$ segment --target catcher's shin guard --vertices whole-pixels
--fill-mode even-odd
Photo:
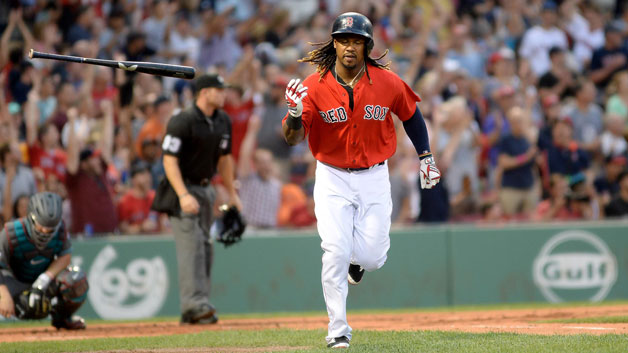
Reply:
[[[66,323],[73,323],[72,314],[77,311],[86,299],[89,287],[85,273],[77,267],[69,267],[58,274],[55,281],[56,287],[55,296],[51,301],[51,310],[53,326],[60,328],[65,328],[74,329],[71,327],[67,327]],[[80,328],[84,328],[84,322]]]

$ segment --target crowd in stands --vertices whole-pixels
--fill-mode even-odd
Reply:
[[[374,57],[381,56],[423,98],[419,106],[425,117],[436,162],[444,179],[434,190],[420,190],[418,183],[419,160],[398,119],[398,152],[388,161],[392,188],[394,225],[421,222],[490,222],[576,220],[594,220],[628,216],[628,6],[625,1],[605,0],[250,0],[11,0],[0,2],[0,195],[2,221],[25,216],[28,197],[39,190],[55,191],[64,197],[64,218],[74,234],[122,233],[127,234],[168,232],[168,218],[149,210],[156,186],[164,174],[161,158],[161,143],[169,118],[194,103],[191,82],[89,65],[48,60],[28,60],[28,50],[106,59],[159,62],[192,66],[199,72],[219,72],[230,84],[224,109],[232,120],[238,186],[247,222],[254,228],[312,227],[315,223],[313,193],[314,161],[305,142],[293,148],[285,144],[280,123],[287,111],[284,99],[285,86],[291,78],[306,78],[316,67],[298,62],[315,44],[330,40],[330,22],[341,12],[358,11],[368,16],[374,24]],[[214,180],[218,206],[225,197],[219,180]]]

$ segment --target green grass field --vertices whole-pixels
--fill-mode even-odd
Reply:
[[[589,353],[593,352],[624,353],[628,350],[628,335],[603,335],[547,336],[498,333],[476,334],[445,332],[406,332],[364,331],[356,330],[350,348],[351,352],[463,352],[470,353],[503,352],[522,353],[542,352]],[[194,348],[223,347],[295,347],[281,351],[312,352],[323,352],[328,351],[322,340],[326,332],[322,330],[265,330],[263,331],[209,331],[197,334],[176,335],[170,336],[114,339],[77,340],[56,342],[0,343],[0,351],[5,353],[44,352],[82,352],[112,350],[152,349],[175,348]]]
[[[587,353],[598,352],[603,353],[628,352],[628,335],[611,334],[599,335],[556,335],[550,336],[507,333],[488,333],[478,334],[454,332],[428,331],[417,331],[413,332],[354,330],[354,337],[351,342],[350,352],[444,352],[467,353],[477,352],[532,353],[542,352],[555,353]],[[182,352],[212,351],[212,347],[221,352],[237,351],[242,352],[328,352],[324,342],[325,330],[307,330],[273,329],[271,330],[244,330],[206,331],[199,333],[153,337],[109,338],[57,341],[0,343],[0,353],[47,352],[85,352],[121,350],[127,351],[140,350],[147,352],[153,350],[181,349]],[[367,313],[426,312],[480,310],[553,308],[577,306],[575,302],[557,305],[545,304],[522,304],[503,306],[482,306],[428,309],[359,311],[354,311],[349,314]],[[545,321],[560,323],[628,323],[627,315]],[[263,318],[277,316],[306,316],[321,315],[320,312],[299,313],[224,315],[224,319],[251,318]],[[30,322],[0,323],[0,330],[11,327],[25,327],[48,326],[48,321]],[[611,302],[601,304],[579,303],[579,306],[592,306],[614,304],[626,304],[626,302]],[[177,318],[157,318],[138,322],[173,321]],[[89,323],[115,325],[113,321],[90,320]]]

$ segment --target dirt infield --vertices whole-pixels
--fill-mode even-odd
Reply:
[[[616,306],[579,307],[544,309],[526,309],[448,312],[423,312],[384,314],[358,314],[348,315],[349,322],[355,330],[395,330],[406,331],[433,330],[471,332],[507,332],[548,335],[557,334],[628,334],[628,323],[597,323],[593,324],[575,323],[538,323],[543,320],[582,318],[604,316],[628,316],[628,305],[614,305]],[[129,337],[169,335],[200,332],[207,330],[250,330],[273,329],[326,329],[328,321],[326,316],[313,316],[309,317],[286,317],[255,319],[221,319],[219,323],[214,325],[181,325],[177,322],[138,323],[93,324],[83,331],[58,331],[52,327],[0,328],[0,342],[82,339],[109,337]]]

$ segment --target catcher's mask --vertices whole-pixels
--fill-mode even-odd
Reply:
[[[59,229],[61,225],[62,213],[62,199],[56,194],[48,192],[40,192],[32,196],[29,201],[26,219],[26,224],[29,236],[32,241],[39,250],[44,249],[48,243]]]
[[[368,18],[360,13],[352,12],[347,12],[338,16],[333,23],[331,36],[333,37],[340,34],[354,34],[362,36],[366,39],[366,46],[367,54],[370,53],[374,46],[373,35],[373,29],[372,24]]]

